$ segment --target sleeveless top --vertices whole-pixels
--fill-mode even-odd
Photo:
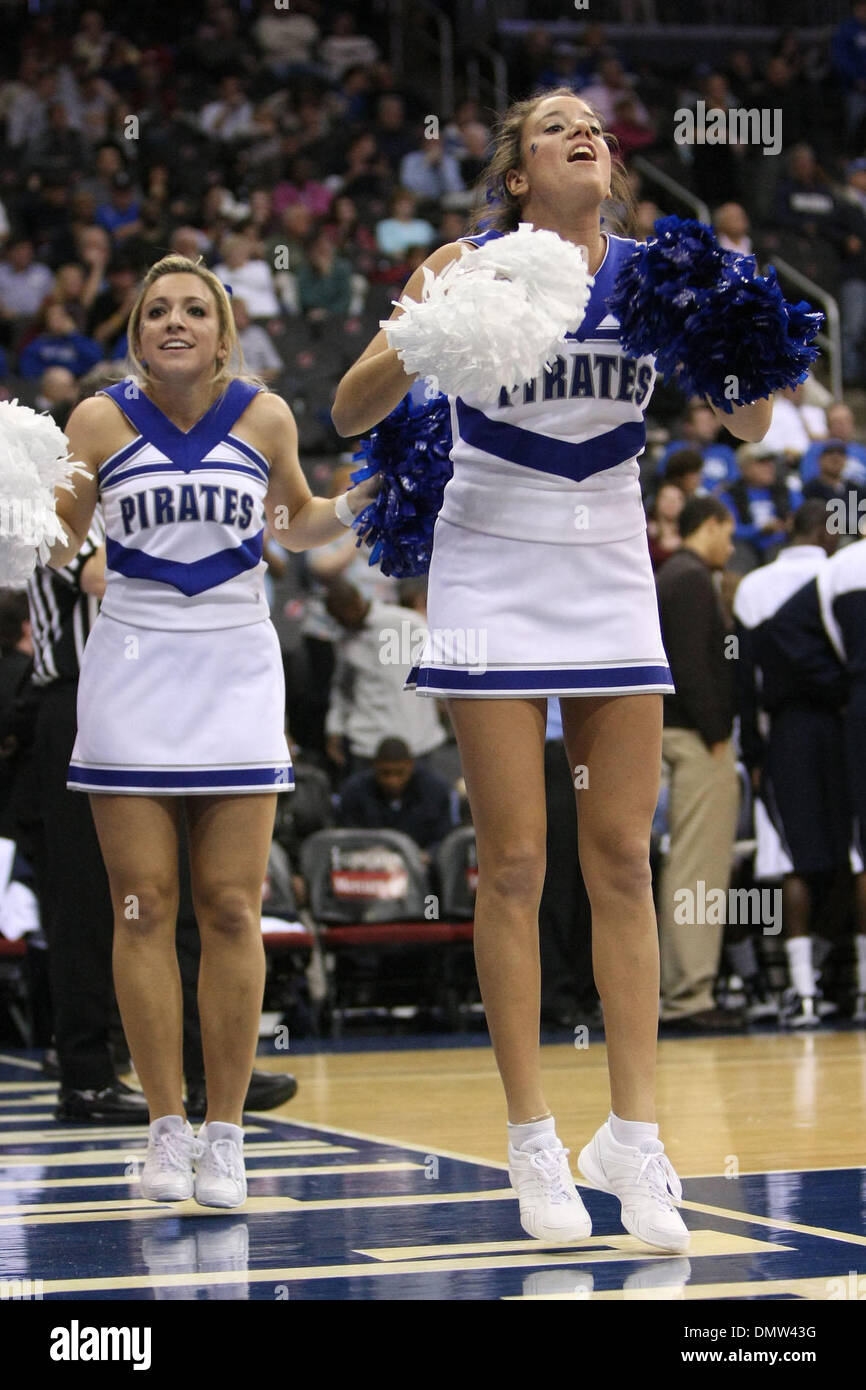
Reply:
[[[646,530],[637,459],[646,444],[644,415],[656,377],[654,357],[631,358],[620,346],[618,321],[608,312],[606,303],[619,270],[638,243],[608,234],[605,258],[597,271],[582,324],[560,340],[552,368],[511,389],[502,385],[497,401],[451,397],[453,475],[446,486],[440,517],[456,525],[510,538],[557,543],[596,543],[626,539]],[[479,246],[504,233],[492,231],[461,239]]]
[[[263,533],[265,524],[264,501],[269,479],[269,463],[255,447],[231,434],[231,428],[260,388],[235,379],[187,433],[175,426],[132,380],[105,389],[139,434],[99,466],[98,483],[106,527],[106,590],[101,609],[108,617],[147,628],[196,630],[226,628],[258,622],[270,617],[264,586]]]

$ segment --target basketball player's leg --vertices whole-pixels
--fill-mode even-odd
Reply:
[[[474,945],[479,982],[496,1059],[505,1089],[510,1122],[524,1123],[548,1112],[541,1088],[539,1046],[540,982],[538,912],[545,873],[546,849],[546,814],[544,776],[545,699],[473,699],[448,700],[448,708],[457,739],[476,835],[479,872],[475,911]]]
[[[261,795],[197,796],[186,799],[192,893],[202,944],[198,994],[208,1102],[207,1120],[241,1125],[243,1107],[255,1058],[265,979],[265,961],[261,933],[261,900],[275,817],[276,793]]]
[[[659,948],[649,860],[650,829],[658,795],[661,756],[662,698],[654,695],[562,699],[561,705],[566,748],[572,769],[585,768],[584,787],[577,790],[580,860],[592,908],[593,962],[596,984],[602,1001],[611,1086],[611,1108],[620,1119],[655,1122],[654,1090],[659,998]]]
[[[113,966],[116,994],[130,1051],[140,1083],[149,1103],[151,1121],[169,1114],[182,1115],[182,996],[175,941],[178,900],[178,816],[180,808],[177,798],[91,794],[90,803],[109,880],[114,914]]]

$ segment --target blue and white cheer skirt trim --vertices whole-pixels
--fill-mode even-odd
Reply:
[[[82,660],[78,692],[78,730],[66,784],[70,790],[130,795],[229,795],[290,791],[295,782],[285,732],[285,687],[280,644],[270,619],[228,629],[171,632],[135,626],[100,614],[87,640]]]
[[[645,530],[627,539],[593,544],[560,544],[512,539],[455,525],[439,516],[436,523],[428,592],[428,638],[417,665],[411,670],[405,686],[420,695],[445,697],[510,698],[537,696],[611,696],[675,691],[661,639],[656,592]]]

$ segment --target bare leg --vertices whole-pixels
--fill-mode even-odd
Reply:
[[[261,898],[275,817],[276,794],[186,798],[193,899],[202,942],[198,992],[208,1100],[207,1121],[221,1121],[239,1125],[256,1053],[265,977],[265,962],[261,934]]]
[[[92,794],[90,802],[110,885],[115,921],[113,959],[116,994],[130,1052],[150,1110],[151,1121],[168,1114],[184,1114],[182,1095],[182,996],[175,941],[178,900],[178,817],[180,809],[177,798]]]
[[[545,874],[546,822],[544,772],[545,699],[450,699],[448,707],[458,743],[477,841],[479,874],[475,913],[475,958],[487,1021],[512,1123],[521,1123],[548,1113],[540,1078],[540,973],[538,911]]]
[[[782,887],[783,919],[786,938],[805,937],[810,934],[810,924],[812,901],[810,885],[805,878],[797,874],[787,874],[783,880]]]
[[[662,697],[654,695],[563,699],[561,703],[565,743],[572,769],[587,768],[577,793],[580,860],[591,904],[594,972],[603,1007],[613,1112],[622,1119],[655,1122],[655,1070],[659,1001],[659,949],[649,861],[650,830],[658,794],[661,759]]]

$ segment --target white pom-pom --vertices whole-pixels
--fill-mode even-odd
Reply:
[[[70,459],[67,439],[54,420],[14,401],[0,403],[0,587],[20,588],[25,586],[38,560],[44,563],[48,561],[51,545],[58,539],[65,543],[68,539],[56,513],[54,490],[58,487],[74,491],[71,480],[75,474],[92,476],[83,465]]]
[[[486,400],[496,399],[502,385],[508,389],[535,376],[554,355],[564,333],[577,330],[583,319],[593,281],[580,248],[553,232],[522,223],[517,231],[490,241],[450,263],[438,277],[425,266],[421,301],[403,297],[398,303],[405,311],[396,319],[382,321],[390,346],[397,351],[406,372],[434,378],[439,391],[449,395]]]

